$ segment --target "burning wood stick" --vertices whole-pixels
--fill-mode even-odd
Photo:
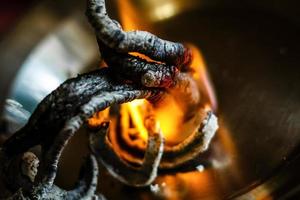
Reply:
[[[215,115],[211,111],[207,111],[203,109],[203,114],[205,117],[200,120],[198,128],[191,135],[178,144],[173,146],[164,146],[163,154],[159,164],[158,169],[161,171],[173,172],[177,170],[184,171],[189,171],[194,169],[201,164],[206,164],[207,162],[205,160],[199,159],[200,155],[207,150],[212,139],[213,138],[218,127],[217,119]],[[124,161],[135,165],[136,166],[140,166],[144,163],[139,157],[129,156],[123,157]],[[115,164],[116,169],[122,168]],[[94,147],[95,143],[92,143],[90,145]],[[107,155],[107,152],[103,151],[103,154]],[[143,150],[147,153],[147,148]],[[111,151],[113,148],[110,143]],[[134,149],[139,151],[142,149]],[[101,157],[99,153],[97,157]]]
[[[71,191],[64,191],[53,184],[56,176],[58,163],[62,152],[71,137],[96,113],[114,104],[120,104],[137,99],[146,99],[153,103],[172,89],[176,90],[182,96],[181,101],[189,102],[189,111],[201,104],[201,97],[190,74],[182,69],[187,70],[192,57],[190,51],[182,44],[163,40],[150,33],[142,31],[124,32],[118,22],[109,18],[106,12],[104,0],[88,0],[87,15],[96,32],[101,52],[109,67],[84,74],[66,81],[44,99],[38,106],[30,118],[27,124],[6,141],[1,148],[0,153],[0,168],[0,177],[9,185],[13,185],[14,195],[10,198],[59,199],[72,199],[91,198],[95,195],[98,167],[93,155],[87,161],[85,172],[77,188]],[[147,128],[149,136],[143,161],[139,168],[132,167],[118,157],[106,135],[109,123],[100,125],[97,133],[91,133],[91,148],[93,152],[113,176],[124,183],[135,186],[142,186],[149,185],[156,177],[158,168],[175,168],[191,160],[206,150],[217,128],[216,119],[212,113],[208,112],[204,121],[199,122],[199,130],[180,144],[166,149],[163,157],[163,139],[160,131],[155,129],[152,122]],[[27,181],[14,184],[12,179],[7,178],[9,170],[16,170],[16,174],[23,173],[25,168],[20,171],[21,167],[14,167],[20,157],[31,148],[37,145],[41,146],[41,155],[38,159],[40,166],[37,173],[28,173],[31,181]],[[150,62],[128,54],[131,52],[137,52],[147,55],[155,61]],[[196,117],[196,113],[190,112]]]
[[[156,62],[147,61],[144,59],[125,53],[120,53],[115,51],[107,46],[99,39],[97,39],[101,55],[105,61],[116,73],[121,71],[123,73],[117,73],[125,79],[132,80],[138,84],[142,83],[145,87],[157,87],[168,88],[173,87],[175,83],[174,80],[175,75],[178,73],[178,69],[174,66]],[[135,80],[135,77],[133,77],[133,74],[138,74],[142,78],[139,80]]]
[[[145,87],[161,87],[167,89],[175,91],[178,93],[179,101],[184,102],[185,105],[188,101],[191,109],[187,109],[187,111],[192,110],[201,103],[200,95],[195,82],[189,73],[184,72],[180,72],[178,68],[174,66],[159,62],[150,61],[125,53],[119,53],[108,47],[101,41],[97,38],[100,51],[103,58],[108,65],[120,76],[124,79],[133,81],[138,84],[142,83]],[[141,75],[141,79],[136,80],[137,74]]]

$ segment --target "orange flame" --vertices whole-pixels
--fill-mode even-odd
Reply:
[[[167,143],[171,144],[178,143],[189,135],[193,131],[191,127],[195,127],[195,120],[190,120],[184,123],[183,120],[185,113],[175,100],[176,97],[170,95],[163,99],[157,107],[153,108],[153,106],[145,100],[135,100],[129,103],[122,104],[120,108],[120,117],[119,126],[121,124],[122,136],[137,135],[141,139],[130,144],[135,147],[146,142],[148,134],[145,124],[145,119],[150,116],[154,116],[158,123]],[[168,199],[198,199],[207,198],[206,194],[213,194],[212,198],[216,199],[221,196],[221,192],[220,185],[216,184],[216,178],[214,170],[207,169],[203,172],[179,173],[175,175],[159,178],[159,180],[167,183],[165,189],[165,194]],[[193,60],[191,64],[192,76],[196,82],[201,94],[201,99],[204,103],[205,109],[213,109],[215,112],[217,108],[217,102],[204,59],[199,49],[193,45],[189,45],[193,55]],[[143,19],[139,17],[139,13],[131,3],[133,1],[123,0],[118,2],[119,12],[124,30],[129,30],[142,29],[151,30],[147,23],[142,22]],[[231,137],[230,131],[222,126],[219,131],[219,139],[221,143],[221,154],[237,155],[234,144]],[[117,153],[125,160],[131,160],[131,155],[119,147],[116,137],[117,125],[117,121],[116,117],[111,117],[111,131],[115,134],[111,134],[111,140]],[[109,114],[109,110],[108,109],[96,114],[89,122],[90,125],[96,125],[102,122]],[[235,180],[240,177],[238,169],[233,170],[236,174]],[[180,193],[177,191],[185,191],[186,194]],[[145,55],[139,55],[147,59]],[[131,54],[137,55],[136,52]]]
[[[160,103],[159,107],[154,109],[146,100],[135,100],[121,106],[122,114],[121,112],[122,117],[126,117],[122,121],[122,130],[131,129],[125,121],[131,119],[134,128],[139,133],[139,137],[145,141],[147,138],[147,130],[145,127],[145,118],[149,115],[154,115],[159,124],[166,141],[170,143],[178,143],[190,134],[195,126],[195,122],[191,120],[183,126],[183,118],[185,117],[184,112],[180,106],[179,106],[174,97],[168,96]],[[207,101],[207,106],[210,107],[216,108],[216,102],[209,78],[206,71],[204,60],[199,50],[194,46],[190,45],[194,58],[191,66],[194,72],[193,76],[197,82],[199,88],[204,95],[208,96]],[[151,30],[147,22],[143,21],[143,18],[138,17],[140,13],[135,8],[131,1],[125,0],[123,1],[118,1],[119,13],[123,29],[127,31],[129,30],[144,29]],[[146,56],[138,54],[138,55],[148,59]],[[132,54],[137,55],[137,52]],[[148,109],[144,110],[146,106]]]
[[[132,120],[133,124],[133,125],[136,129],[139,134],[139,135],[143,140],[147,140],[148,134],[146,127],[145,129],[144,119],[146,118],[145,114],[148,112],[145,109],[146,105],[147,107],[147,102],[144,100],[135,100],[129,103],[123,104],[121,110],[122,110],[121,114],[122,118],[125,117],[128,119],[123,119],[122,122],[123,130],[127,130],[125,129],[130,127],[124,127],[125,124],[129,124],[125,121],[129,121],[128,115]]]
[[[193,132],[199,123],[198,116],[185,122],[186,113],[184,109],[179,105],[175,96],[173,95],[167,95],[155,108],[145,100],[135,100],[129,103],[122,104],[120,109],[122,133],[125,134],[134,134],[138,133],[138,138],[142,139],[142,141],[146,141],[148,136],[147,130],[145,126],[145,119],[150,116],[154,116],[158,123],[167,143],[172,144],[177,144]],[[201,94],[204,94],[202,98],[207,108],[211,108],[216,109],[216,99],[206,69],[204,60],[199,50],[194,45],[189,45],[190,48],[193,54],[193,60],[191,64],[192,75],[196,82]],[[151,30],[148,23],[144,22],[142,18],[138,17],[139,13],[132,4],[131,1],[126,0],[118,1],[119,13],[122,25],[125,31],[131,30],[144,29]],[[105,114],[99,114],[89,120],[89,125],[103,120],[103,116],[107,117],[108,112]],[[149,60],[146,56],[135,53],[130,53],[132,54],[141,56]],[[95,119],[97,116],[99,119]]]

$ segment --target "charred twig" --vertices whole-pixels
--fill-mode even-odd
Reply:
[[[81,75],[75,78],[69,80],[64,83],[44,99],[39,105],[30,118],[27,124],[3,144],[2,151],[9,156],[16,155],[25,151],[41,142],[44,147],[51,147],[53,139],[63,128],[67,121],[81,113],[85,114],[90,111],[88,114],[92,114],[89,106],[83,107],[82,106],[88,103],[96,103],[95,100],[91,101],[93,97],[109,93],[110,92],[118,92],[122,97],[122,92],[137,91],[135,95],[144,98],[152,98],[160,92],[159,90],[149,90],[141,88],[139,89],[135,86],[126,84],[113,80],[110,69],[102,69]],[[125,97],[124,102],[134,100],[132,99],[136,96],[131,93],[127,93],[123,95]],[[103,107],[107,107],[109,103],[105,102]]]
[[[128,80],[132,80],[139,84],[141,83],[147,87],[156,87],[169,88],[174,86],[174,79],[179,70],[175,66],[169,65],[162,63],[146,61],[147,60],[125,53],[119,53],[108,47],[99,39],[97,39],[100,51],[102,56],[105,61],[111,68],[117,72],[122,72],[118,74],[123,78]],[[132,74],[138,74],[142,78],[139,80],[135,80]]]
[[[165,62],[169,64],[177,66],[188,65],[191,60],[191,55],[190,50],[180,43],[176,43],[160,39],[156,36],[148,32],[142,31],[135,31],[127,32],[123,31],[119,23],[112,19],[107,15],[106,8],[104,0],[88,0],[88,5],[87,9],[86,14],[90,21],[96,31],[97,37],[104,43],[111,48],[116,50],[120,52],[139,52],[144,54],[155,60]]]
[[[210,143],[215,134],[215,133],[218,128],[217,119],[215,115],[210,111],[206,111],[204,119],[201,118],[201,121],[199,122],[199,126],[194,133],[178,144],[173,146],[169,146],[165,145],[163,154],[160,163],[158,167],[159,170],[168,171],[175,171],[179,169],[184,171],[187,170],[193,170],[200,164],[204,164],[199,162],[199,156],[207,150]],[[126,157],[122,156],[126,161],[137,166],[141,166],[143,162],[140,158],[131,155]],[[188,169],[184,168],[189,164]],[[201,162],[204,161],[200,159]]]
[[[181,72],[175,67],[167,64],[151,61],[147,61],[141,58],[124,53],[119,53],[108,47],[102,42],[98,38],[98,43],[101,54],[108,65],[120,76],[124,79],[132,81],[138,84],[142,83],[145,87],[156,87],[165,88],[167,93],[174,93],[170,95],[176,94],[175,100],[181,105],[184,111],[190,115],[185,118],[189,118],[191,115],[195,115],[195,108],[201,106],[201,100],[199,91],[196,83],[192,76],[189,72]],[[137,80],[132,75],[138,74],[142,78]],[[188,104],[185,102],[189,102]]]
[[[172,47],[178,43],[170,43],[157,38],[153,39],[151,34],[142,31],[128,32],[123,31],[119,23],[109,18],[106,12],[105,4],[105,0],[88,0],[88,4],[87,15],[91,24],[95,30],[100,51],[106,63],[110,66],[124,78],[135,83],[141,83],[145,86],[150,87],[162,87],[168,89],[172,96],[175,92],[178,96],[177,101],[185,106],[184,111],[189,114],[185,117],[188,119],[192,116],[197,116],[198,109],[194,108],[201,106],[201,97],[196,83],[189,72],[187,67],[181,69],[180,65],[187,65],[188,62],[179,63],[173,58],[167,55],[177,55],[169,49],[160,50],[160,47]],[[192,160],[206,150],[217,128],[216,118],[211,112],[207,112],[204,120],[199,122],[198,130],[180,144],[173,147],[166,148],[159,167],[163,169],[177,168]],[[153,59],[162,62],[148,61],[138,57],[127,54],[130,52],[137,52],[148,56]],[[135,80],[132,76],[131,71],[140,74],[142,80]],[[142,161],[133,157],[133,163],[141,165]],[[157,51],[162,57],[152,54],[155,47]],[[184,50],[188,56],[188,61],[191,57],[189,50]],[[180,44],[180,48],[174,47],[174,49],[183,49]],[[178,53],[176,58],[181,58]],[[187,70],[184,72],[179,70]],[[210,127],[209,132],[207,127]],[[117,66],[115,69],[113,66]]]
[[[59,137],[56,138],[46,156],[46,162],[48,164],[44,173],[48,175],[42,181],[52,184],[56,175],[58,161],[64,147],[68,141],[70,137],[74,135],[74,134],[83,124],[85,122],[91,117],[92,117],[94,113],[98,112],[114,104],[118,104],[123,103],[130,101],[134,99],[145,98],[149,97],[151,95],[150,91],[133,90],[129,91],[123,90],[119,91],[105,92],[95,96],[90,99],[90,101],[83,105],[80,109],[79,113],[66,122],[65,126],[59,134]]]
[[[106,63],[117,73],[124,79],[130,80],[137,84],[141,83],[147,87],[161,87],[167,89],[167,92],[171,90],[176,92],[180,98],[174,98],[179,101],[179,104],[186,104],[186,102],[189,102],[189,108],[186,108],[186,112],[188,113],[192,110],[201,103],[200,94],[198,90],[197,85],[191,74],[188,72],[182,72],[174,66],[159,62],[150,61],[131,55],[127,53],[119,53],[105,45],[99,38],[97,40],[101,54]],[[138,74],[142,78],[139,80],[135,80],[134,74]]]
[[[162,91],[155,89],[150,90],[139,86],[126,84],[122,81],[115,80],[113,75],[110,69],[107,68],[81,75],[65,82],[43,100],[30,118],[27,124],[4,143],[0,152],[1,156],[1,162],[6,164],[1,166],[0,172],[4,176],[11,166],[12,160],[23,152],[36,145],[41,145],[42,149],[41,167],[38,172],[38,178],[35,182],[42,187],[52,188],[54,179],[56,175],[58,161],[62,151],[69,139],[94,113],[104,109],[109,106],[116,103],[122,103],[130,101],[137,98],[154,98]],[[39,188],[36,185],[33,189]]]

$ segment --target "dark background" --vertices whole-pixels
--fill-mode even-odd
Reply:
[[[9,30],[13,28],[14,24],[16,24],[20,18],[28,12],[29,8],[33,6],[37,1],[35,0],[1,0],[0,13],[0,38],[2,38],[4,34],[8,32]]]

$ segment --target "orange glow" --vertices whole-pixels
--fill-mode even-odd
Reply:
[[[108,119],[109,119],[109,108],[106,109],[100,112],[94,114],[92,118],[88,119],[88,125],[91,127],[95,127],[99,126],[102,122]]]
[[[202,113],[195,111],[195,116],[187,121],[184,121],[185,117],[185,108],[178,104],[178,96],[176,96],[176,91],[170,91],[170,95],[166,95],[160,103],[154,108],[145,100],[138,100],[125,104],[121,105],[122,110],[121,114],[122,118],[122,131],[126,131],[127,128],[131,130],[127,133],[134,132],[138,132],[140,139],[147,140],[147,131],[144,122],[147,115],[154,115],[159,124],[165,139],[168,144],[176,144],[183,140],[195,131]],[[192,71],[191,74],[195,80],[200,91],[203,95],[201,100],[204,104],[205,110],[210,110],[212,107],[216,109],[216,99],[208,76],[206,70],[204,60],[199,50],[195,46],[190,46],[194,56],[191,66]],[[129,127],[129,120],[132,120],[133,127]]]
[[[141,18],[141,13],[136,9],[130,0],[121,0],[123,1],[118,1],[119,13],[120,19],[122,26],[122,28],[126,31],[141,29],[149,29],[149,27],[147,27],[147,23],[144,22],[142,16]]]
[[[172,96],[166,96],[160,104],[155,110],[155,117],[159,122],[162,132],[166,141],[170,143],[176,143],[177,139],[181,140],[182,138],[177,134],[180,127],[178,126],[182,124],[182,119],[184,116],[182,109],[179,107],[177,103]]]
[[[185,108],[183,108],[178,103],[178,98],[171,94],[172,95],[167,95],[159,105],[154,108],[144,100],[136,100],[132,102],[121,105],[121,120],[122,132],[125,134],[136,134],[137,131],[140,138],[147,141],[147,130],[144,123],[145,119],[148,115],[152,114],[159,123],[162,132],[167,143],[172,144],[180,142],[193,132],[199,123],[199,116],[198,114],[192,119],[188,121],[184,121],[185,115]],[[205,107],[216,108],[216,102],[212,88],[206,70],[204,60],[199,50],[194,46],[190,45],[194,58],[191,66],[193,71],[192,74],[196,81],[200,91],[204,96],[208,96],[207,99],[203,99],[206,103]],[[139,12],[132,3],[132,1],[124,0],[118,1],[119,13],[122,26],[125,31],[135,30],[138,29],[151,30],[148,24],[140,17],[142,13]],[[142,57],[148,60],[151,60],[146,56],[133,52],[133,55]],[[131,120],[132,125],[129,124]]]
[[[170,91],[170,95],[166,95],[159,104],[154,107],[145,100],[135,100],[129,103],[122,104],[120,108],[120,113],[121,117],[120,121],[121,125],[121,130],[123,135],[133,135],[142,140],[142,141],[137,140],[131,143],[139,146],[139,144],[146,144],[142,142],[146,141],[148,137],[148,132],[145,126],[145,119],[150,116],[154,116],[158,123],[166,141],[166,143],[171,145],[179,143],[195,131],[199,123],[199,118],[202,114],[200,111],[191,119],[184,121],[185,115],[185,108],[179,105],[177,100],[176,91]],[[205,110],[211,109],[212,105],[216,105],[213,93],[206,71],[203,59],[199,51],[195,47],[191,47],[194,54],[194,59],[191,66],[193,72],[191,73],[198,85],[199,89],[204,96],[209,95],[206,103],[204,98],[204,104]],[[88,122],[90,126],[95,126],[99,124],[109,117],[109,110],[107,109],[94,115]],[[131,137],[125,136],[127,138]]]
[[[122,137],[126,144],[136,150],[145,149],[148,133],[144,120],[153,115],[157,121],[165,139],[167,145],[172,145],[178,143],[194,132],[199,124],[199,120],[202,116],[202,112],[213,109],[213,111],[217,111],[217,101],[206,66],[204,58],[199,49],[193,45],[189,45],[193,55],[190,73],[196,82],[201,94],[201,108],[193,111],[197,114],[191,119],[185,120],[187,112],[179,105],[177,99],[181,97],[176,96],[176,91],[170,91],[170,95],[166,95],[158,105],[153,106],[145,100],[135,100],[131,102],[120,105],[119,112],[120,116],[110,116],[110,139],[118,155],[124,160],[131,163],[142,163],[143,158],[138,159],[133,155],[119,143],[118,137]],[[164,193],[166,199],[172,199],[176,200],[183,199],[219,199],[222,194],[222,189],[218,182],[227,178],[216,173],[215,169],[226,171],[226,175],[230,174],[232,183],[240,182],[242,177],[237,164],[230,164],[230,169],[227,161],[232,162],[236,162],[237,153],[230,131],[226,126],[221,118],[216,143],[211,147],[215,157],[212,160],[212,165],[214,169],[209,168],[201,172],[197,171],[186,173],[178,173],[174,175],[159,177],[158,182],[165,182]],[[119,12],[122,24],[124,30],[134,30],[138,29],[151,30],[151,28],[147,27],[147,23],[143,23],[138,10],[134,9],[133,1],[124,0],[118,1]],[[88,121],[90,125],[95,125],[101,123],[109,114],[109,110],[107,109],[102,112],[96,114],[93,118]],[[136,53],[130,53],[136,56],[137,55],[149,60],[146,56]],[[187,101],[182,103],[188,104]]]
[[[182,141],[196,130],[203,115],[203,106],[207,109],[216,109],[216,99],[209,79],[204,60],[199,50],[194,45],[188,45],[193,54],[193,60],[190,68],[192,72],[188,72],[193,77],[201,95],[201,106],[198,106],[193,105],[191,111],[189,103],[185,101],[184,94],[180,93],[180,94],[175,90],[170,90],[159,103],[154,107],[145,100],[135,100],[129,103],[122,104],[120,108],[120,122],[122,135],[128,140],[131,138],[142,139],[133,141],[131,145],[145,144],[148,136],[148,132],[145,126],[145,119],[150,116],[154,116],[159,125],[167,144],[176,144]],[[118,1],[121,21],[124,30],[128,31],[129,30],[144,29],[147,23],[142,22],[140,17],[138,17],[139,13],[134,7],[130,1],[126,0]],[[108,110],[106,110],[97,114],[88,121],[91,126],[96,125],[108,117]],[[132,54],[140,56],[149,60],[146,56],[138,54],[133,52]],[[149,27],[146,28],[149,32]]]
[[[220,189],[214,181],[214,175],[212,170],[207,169],[203,172],[199,173],[198,171],[192,172],[182,173],[178,173],[174,175],[169,175],[163,176],[158,178],[157,182],[166,184],[162,189],[162,195],[167,199],[177,200],[188,199],[209,199],[213,200],[220,199],[221,194]]]
[[[198,86],[201,89],[202,95],[204,97],[208,99],[205,99],[212,109],[215,111],[217,110],[217,102],[214,90],[212,86],[205,62],[204,58],[201,53],[201,52],[196,46],[189,44],[188,46],[191,50],[192,51],[193,59],[191,64],[191,68],[194,70],[193,77],[197,82]]]
[[[122,117],[125,116],[130,116],[132,120],[134,127],[136,128],[142,139],[147,140],[147,135],[148,135],[147,131],[145,127],[144,120],[146,117],[144,116],[146,112],[146,111],[142,108],[146,106],[146,101],[144,100],[135,100],[131,102],[123,105],[122,106],[122,114],[121,112]],[[125,127],[123,125],[123,130]],[[124,123],[124,120],[123,122],[122,126]],[[127,113],[127,114],[125,113],[126,111]],[[127,124],[126,122],[125,124]],[[127,119],[128,121],[128,118]]]

